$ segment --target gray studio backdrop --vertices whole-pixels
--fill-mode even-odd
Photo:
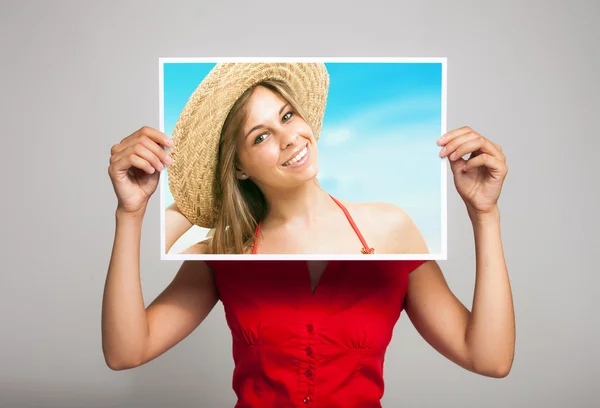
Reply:
[[[511,374],[503,379],[484,378],[466,371],[443,358],[421,339],[403,313],[386,357],[384,407],[598,407],[599,359],[598,313],[594,296],[600,284],[596,264],[598,192],[597,175],[600,52],[596,22],[600,9],[598,1],[481,1],[427,2],[373,1],[351,4],[342,1],[258,2],[41,1],[2,1],[0,7],[0,103],[4,177],[1,206],[0,341],[0,407],[232,407],[236,401],[231,388],[232,362],[230,336],[220,303],[193,334],[157,360],[134,370],[115,372],[105,366],[101,349],[100,324],[102,291],[113,239],[115,199],[107,172],[110,146],[143,125],[159,127],[158,58],[218,56],[448,57],[448,129],[468,124],[503,147],[510,166],[500,205],[504,243],[514,293],[517,321],[516,359]],[[449,259],[440,263],[452,290],[470,309],[474,285],[474,253],[471,227],[463,203],[449,181]],[[142,237],[142,279],[147,304],[172,280],[180,262],[159,260],[159,220],[157,194],[149,206]]]

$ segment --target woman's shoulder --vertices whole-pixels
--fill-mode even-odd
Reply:
[[[427,247],[420,231],[410,214],[404,209],[396,204],[385,202],[358,202],[344,201],[340,200],[348,210],[358,227],[366,238],[371,237],[379,242],[380,248],[382,244],[389,249],[385,252],[396,253],[428,253]]]
[[[207,254],[209,250],[210,240],[211,239],[206,239],[204,240],[199,242],[195,244],[190,246],[184,250],[179,253],[181,254]]]
[[[411,221],[411,218],[408,212],[401,207],[392,203],[384,202],[358,202],[343,200],[338,200],[345,206],[353,217],[359,217],[371,221],[381,221],[392,222],[396,227]]]

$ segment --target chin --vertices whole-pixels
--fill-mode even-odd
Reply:
[[[288,188],[293,188],[300,187],[310,182],[314,181],[317,177],[319,173],[316,164],[309,166],[304,170],[293,175],[286,177],[287,181],[285,183]]]
[[[303,175],[303,181],[306,182],[312,181],[314,179],[318,176],[318,170],[315,166],[315,168],[312,168]]]

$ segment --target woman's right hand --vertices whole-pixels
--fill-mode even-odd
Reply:
[[[173,147],[171,139],[158,130],[145,126],[123,139],[120,143],[113,146],[111,150],[110,164],[108,171],[115,192],[118,200],[118,210],[128,213],[137,213],[144,210],[149,199],[156,189],[161,172],[165,165],[171,164],[172,160],[163,147]]]

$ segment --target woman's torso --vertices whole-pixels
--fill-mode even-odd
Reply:
[[[307,263],[303,261],[225,261],[207,262],[215,271],[216,282],[233,340],[233,356],[234,360],[233,387],[238,397],[237,407],[379,407],[384,388],[383,379],[383,364],[385,351],[391,339],[393,329],[402,311],[410,272],[425,261],[367,261],[330,261],[321,276],[313,295]]]

